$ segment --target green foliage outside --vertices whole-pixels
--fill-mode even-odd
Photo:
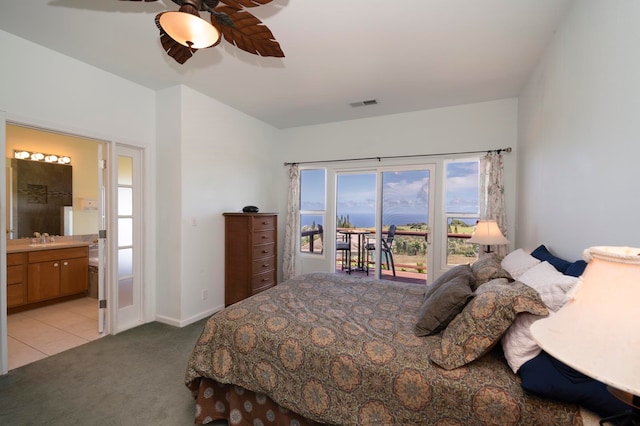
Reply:
[[[472,258],[476,258],[478,255],[478,250],[479,246],[476,244],[468,244],[467,239],[459,238],[448,238],[447,245],[447,251],[449,256],[462,256]],[[448,234],[462,234],[471,235],[474,231],[474,227],[469,225],[461,220],[453,219],[448,227]]]
[[[347,214],[346,216],[340,215],[342,216],[336,217],[336,227],[339,228],[354,228],[350,221],[349,215]]]

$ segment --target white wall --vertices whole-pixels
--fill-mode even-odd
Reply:
[[[181,88],[177,86],[157,92],[157,116],[156,175],[157,201],[156,222],[157,226],[155,231],[157,244],[155,251],[157,261],[155,265],[157,279],[155,284],[156,290],[156,318],[165,322],[179,322],[181,313],[181,302],[182,238],[181,216],[182,212],[182,158],[181,154],[182,126],[182,105]]]
[[[518,218],[516,240],[519,246],[531,249],[542,243],[557,254],[570,259],[582,258],[583,249],[596,245],[622,245],[638,247],[640,243],[640,227],[636,225],[640,202],[637,188],[640,181],[640,169],[637,164],[640,157],[640,56],[637,51],[640,44],[640,2],[633,0],[581,0],[574,4],[520,97],[519,123],[518,192]]]
[[[283,162],[295,162],[385,156],[452,153],[513,147],[513,152],[504,156],[505,178],[505,195],[507,206],[508,235],[513,235],[515,219],[516,158],[518,154],[517,141],[517,99],[506,99],[497,101],[420,111],[416,112],[282,130],[280,134],[281,144],[279,151],[279,198],[281,212],[286,210],[286,188],[287,174]],[[441,162],[443,157],[438,157],[436,161]],[[439,186],[435,192],[441,192]]]
[[[277,200],[272,196],[274,185],[274,162],[272,148],[276,141],[277,129],[186,87],[168,89],[167,93],[159,93],[158,172],[159,204],[158,233],[158,317],[161,321],[179,325],[187,324],[208,315],[224,306],[224,212],[238,212],[246,205],[257,205],[264,212],[277,212]],[[208,293],[207,300],[202,300],[203,289]]]
[[[0,43],[2,47],[4,60],[0,69],[0,111],[5,111],[9,120],[27,121],[57,130],[79,133],[84,136],[129,143],[152,145],[155,138],[155,93],[148,89],[0,30]]]

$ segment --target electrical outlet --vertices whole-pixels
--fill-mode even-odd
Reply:
[[[206,300],[208,296],[208,291],[206,289],[202,289],[202,300]]]

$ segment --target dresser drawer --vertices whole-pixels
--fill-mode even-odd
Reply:
[[[253,241],[254,245],[257,244],[262,244],[271,243],[275,242],[276,238],[276,234],[275,230],[268,230],[264,231],[260,231],[254,232]]]
[[[253,216],[253,231],[267,230],[276,229],[276,216]]]
[[[252,276],[252,294],[254,294],[264,290],[275,285],[274,273],[275,272],[272,271]]]
[[[252,249],[252,259],[259,259],[267,257],[275,256],[275,249],[276,245],[273,243],[269,244],[254,245]]]
[[[252,262],[253,270],[252,268],[253,274],[259,274],[270,271],[276,269],[276,264],[274,255],[271,257],[255,260]]]
[[[11,285],[12,284],[18,284],[24,282],[26,267],[26,265],[17,265],[15,266],[7,266],[7,284]]]

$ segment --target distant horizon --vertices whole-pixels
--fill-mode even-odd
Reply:
[[[382,224],[388,226],[394,224],[397,226],[405,226],[411,224],[428,224],[428,215],[424,214],[404,213],[383,215]],[[345,218],[348,214],[350,223],[357,228],[371,228],[375,227],[375,213],[348,213],[342,214]],[[322,220],[322,216],[316,215],[302,215],[301,227],[308,226],[312,226],[314,222],[318,225]],[[456,218],[470,225],[475,225],[477,220],[476,218]],[[340,213],[336,218],[340,218]]]

